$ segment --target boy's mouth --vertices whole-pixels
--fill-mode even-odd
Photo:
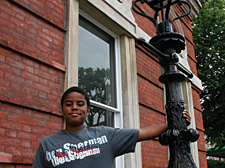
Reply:
[[[70,113],[69,115],[76,117],[76,116],[80,116],[82,114],[78,113]]]

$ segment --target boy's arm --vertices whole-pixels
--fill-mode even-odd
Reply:
[[[140,128],[139,131],[138,141],[142,141],[147,140],[154,138],[158,136],[164,132],[168,129],[168,125],[166,124],[160,124],[162,125],[147,126],[149,127]]]
[[[149,127],[140,128],[139,131],[138,141],[142,141],[147,140],[154,138],[158,136],[164,132],[168,129],[168,124],[160,124],[162,125],[147,126]],[[184,110],[183,113],[183,117],[185,118],[187,125],[189,125],[191,121],[191,118],[188,112],[186,111],[188,110]]]

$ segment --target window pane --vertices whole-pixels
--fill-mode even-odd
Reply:
[[[97,107],[93,107],[93,105],[90,110],[90,114],[89,115],[85,121],[85,126],[95,126],[102,125],[109,126],[113,126],[113,113]]]
[[[83,88],[89,93],[90,99],[113,107],[116,107],[115,99],[115,95],[116,91],[115,92],[114,67],[114,58],[113,54],[114,48],[114,38],[109,35],[92,24],[83,18],[80,18],[79,35],[79,55],[78,82],[79,86]]]

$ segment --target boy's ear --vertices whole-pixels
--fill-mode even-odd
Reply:
[[[88,107],[87,110],[87,116],[89,116],[90,112],[90,107]]]

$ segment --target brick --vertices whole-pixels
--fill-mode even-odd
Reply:
[[[27,67],[26,65],[24,70],[28,72],[33,74],[34,72],[34,67],[30,66],[27,65]]]
[[[50,115],[48,114],[36,111],[33,112],[33,116],[34,118],[43,119],[41,120],[49,121],[50,119]]]
[[[39,79],[39,83],[45,85],[45,87],[48,83],[48,80],[40,77]]]
[[[33,164],[33,157],[23,157],[23,163],[25,163],[25,164]],[[31,166],[28,165],[24,167],[23,168],[27,168],[30,167],[31,168]],[[22,167],[21,168],[22,168]]]
[[[5,146],[8,147],[6,146],[11,146],[15,147],[20,146],[20,140],[18,139],[13,138],[9,137],[0,137],[0,144]]]
[[[48,81],[50,87],[57,90],[62,90],[62,85],[59,84],[51,81]]]
[[[8,114],[6,112],[0,111],[0,118],[2,119],[6,119]]]
[[[33,133],[35,133],[45,135],[49,135],[50,131],[50,129],[48,128],[38,127],[34,126],[32,127]]]
[[[2,106],[2,110],[8,112],[19,114],[22,114],[22,110],[24,110],[20,107],[11,105],[3,103]]]
[[[14,29],[15,31],[16,32],[20,34],[24,34],[24,30],[25,31],[22,27],[17,26],[16,25]]]
[[[0,136],[5,136],[6,129],[4,128],[0,128]],[[1,152],[1,151],[0,150],[0,152]]]
[[[37,119],[31,118],[32,117],[19,116],[18,118],[18,122],[32,125],[37,125]]]
[[[20,123],[15,122],[7,121],[2,120],[1,123],[1,127],[4,128],[8,128],[17,130],[21,130],[21,126],[22,127]]]
[[[6,136],[9,137],[15,137],[13,138],[17,137],[17,131],[15,130],[7,129],[6,132]]]
[[[27,132],[23,132],[19,131],[18,134],[18,138],[23,139],[36,140],[36,135],[32,133]]]
[[[0,13],[0,17],[6,20],[9,20],[9,14],[6,13],[2,11]]]
[[[52,41],[52,37],[40,31],[38,32],[38,36],[42,38],[51,43]]]
[[[12,6],[12,10],[16,12],[16,13],[21,15],[27,18],[31,17],[30,16],[30,14],[21,8],[17,6],[13,5]]]
[[[42,40],[42,43],[40,43],[47,47],[50,47],[49,41],[48,43],[46,40]]]
[[[31,132],[32,130],[32,129],[31,125],[29,125],[23,124],[22,127],[22,131],[27,132]]]
[[[14,155],[13,154],[12,161],[14,163],[22,163],[22,156]],[[19,165],[16,165],[17,168]],[[23,167],[20,165],[22,168],[25,168]],[[11,168],[16,168],[14,167],[13,167]],[[14,165],[13,164],[13,166],[14,166]]]
[[[56,102],[60,102],[58,101],[62,98],[54,95],[48,94],[48,100]]]
[[[50,30],[43,27],[42,30],[42,32],[48,35],[50,34]]]
[[[25,57],[22,57],[22,61],[23,63],[28,65],[32,67],[33,67],[35,62],[32,60]]]
[[[28,109],[24,109],[23,111],[23,115],[26,116],[32,116],[32,110]]]
[[[0,4],[0,10],[5,12],[6,13],[11,14],[9,15],[15,16],[16,12],[11,9],[4,6],[5,5]]]
[[[0,55],[4,56],[11,57],[12,53],[12,52],[6,49],[0,47]],[[5,57],[2,57],[0,60],[1,62],[5,62]],[[4,58],[4,59],[3,60],[3,58]]]
[[[59,117],[57,116],[51,115],[51,121],[53,122],[57,122],[55,123],[59,122]]]
[[[47,124],[48,129],[49,128],[56,129],[57,130],[62,129],[62,124],[49,122]]]
[[[2,39],[1,38],[1,43],[2,43],[6,46],[10,46],[8,45],[13,44],[13,39],[12,35],[9,35],[2,32],[0,32],[0,36]],[[10,30],[9,33],[10,34],[11,34]],[[1,17],[0,20],[1,22]]]
[[[38,42],[37,47],[38,49],[44,52],[44,53],[51,54],[52,50],[50,48],[43,45],[39,43]]]
[[[41,91],[43,91],[47,93],[50,93],[50,88],[51,87],[47,86],[34,82],[33,87]]]
[[[39,77],[36,75],[25,71],[21,71],[21,77],[28,79],[31,81],[38,82],[39,81]]]
[[[15,17],[19,20],[23,22],[25,17],[24,16],[17,13]]]
[[[13,67],[11,69],[11,73],[15,75],[20,76],[21,74],[21,70],[17,68]]]
[[[31,141],[31,147],[36,150],[38,148],[40,141]]]
[[[29,87],[33,86],[33,81],[26,79],[25,80],[24,85]],[[27,88],[27,87],[26,86],[26,88]]]
[[[39,97],[46,99],[47,99],[47,93],[43,92],[40,91],[39,93]]]
[[[57,1],[52,1],[53,4],[59,8],[63,10],[64,10],[64,4]]]
[[[28,30],[28,25],[27,24],[23,24],[25,23],[15,18],[10,16],[10,22],[18,26],[23,27],[23,29]]]
[[[22,57],[21,56],[21,55],[14,53],[13,52],[11,57],[13,57],[11,58],[19,62],[21,62]]]
[[[5,59],[6,57],[2,55],[1,54],[2,54],[4,53],[0,53],[0,63],[1,62],[5,62]],[[1,63],[1,65],[6,65],[2,63]],[[0,52],[2,51],[0,47]],[[11,68],[9,67],[8,65],[9,69]]]
[[[25,18],[25,23],[29,25],[31,27],[36,29],[37,30],[42,30],[42,26],[37,23],[37,21],[32,20],[28,18]]]
[[[58,90],[51,88],[51,94],[57,96],[61,97],[62,93],[62,91],[60,90]]]
[[[3,78],[4,77],[4,73],[3,70],[0,70],[0,78]]]
[[[9,29],[8,31],[8,29],[9,28],[3,25],[0,26],[0,31],[3,33],[8,34]]]
[[[5,146],[0,146],[0,152],[5,152]]]
[[[41,127],[46,127],[47,126],[47,122],[46,121],[38,120],[38,121],[37,125]]]
[[[11,163],[12,161],[12,155],[11,154],[1,153],[0,154],[0,163]]]
[[[29,140],[21,140],[21,146],[24,147],[31,147],[31,144]]]
[[[7,117],[7,120],[11,121],[15,121],[16,123],[18,116],[17,114],[13,114],[9,113]]]
[[[48,73],[40,70],[39,69],[35,69],[35,74],[46,79],[51,79],[51,74]]]
[[[16,81],[18,83],[23,84],[24,82],[24,78],[23,78],[19,76],[8,73],[5,73],[5,79],[12,81]]]
[[[30,40],[34,40],[35,42],[37,38],[36,34],[31,33],[31,32],[25,30],[24,35]]]

